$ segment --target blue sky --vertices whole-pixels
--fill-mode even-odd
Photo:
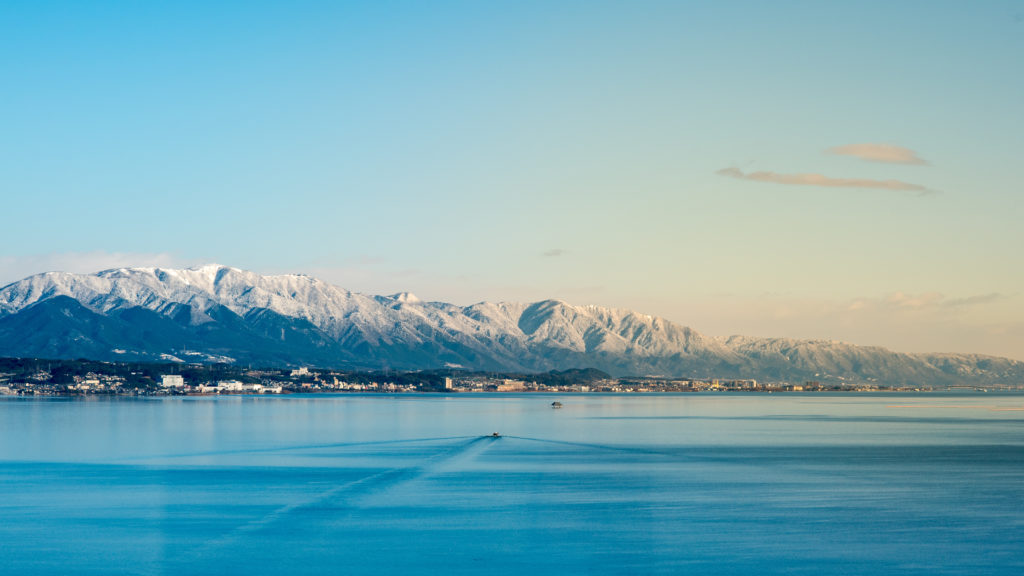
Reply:
[[[625,307],[665,317],[712,335],[740,334],[836,339],[909,351],[965,351],[1024,358],[1024,276],[1020,158],[1024,148],[1024,73],[1024,2],[175,2],[8,2],[0,4],[0,243],[0,283],[52,268],[86,272],[121,265],[188,265],[214,261],[266,273],[307,272],[363,293],[414,291],[422,298],[451,301],[563,299],[572,303]]]

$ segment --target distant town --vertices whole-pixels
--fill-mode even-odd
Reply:
[[[763,382],[753,379],[700,378],[674,378],[654,376],[614,378],[596,369],[580,369],[531,374],[477,372],[449,369],[422,371],[386,371],[363,372],[303,367],[291,369],[255,369],[223,364],[116,363],[81,360],[53,360],[0,358],[0,395],[33,396],[91,396],[95,395],[142,396],[246,394],[337,393],[636,393],[669,392],[766,392],[891,391],[932,391],[930,387],[892,387],[876,384],[824,384],[818,381],[790,382]]]

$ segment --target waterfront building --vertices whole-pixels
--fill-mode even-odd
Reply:
[[[163,387],[168,388],[172,387],[177,388],[184,387],[184,381],[183,376],[179,375],[163,375],[161,383]]]
[[[218,383],[217,388],[219,392],[239,392],[243,391],[244,384],[240,381],[234,380],[227,381],[222,381]]]
[[[497,392],[510,392],[525,391],[525,382],[517,380],[504,379],[502,383],[497,386]]]

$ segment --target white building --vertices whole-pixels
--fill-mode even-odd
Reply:
[[[242,392],[244,384],[242,382],[235,380],[230,380],[228,381],[222,381],[218,382],[217,388],[219,392]]]
[[[525,382],[518,380],[504,379],[502,384],[497,385],[497,392],[510,392],[525,391]]]
[[[166,388],[175,387],[184,387],[184,383],[183,376],[179,375],[162,375],[162,386]]]
[[[291,371],[290,376],[294,378],[302,376],[309,375],[310,373],[307,367],[301,367]]]

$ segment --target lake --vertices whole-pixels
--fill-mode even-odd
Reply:
[[[81,399],[0,397],[0,565],[4,574],[174,574],[755,574],[1024,574],[1024,396],[1004,394],[707,394],[671,395],[315,395]]]

